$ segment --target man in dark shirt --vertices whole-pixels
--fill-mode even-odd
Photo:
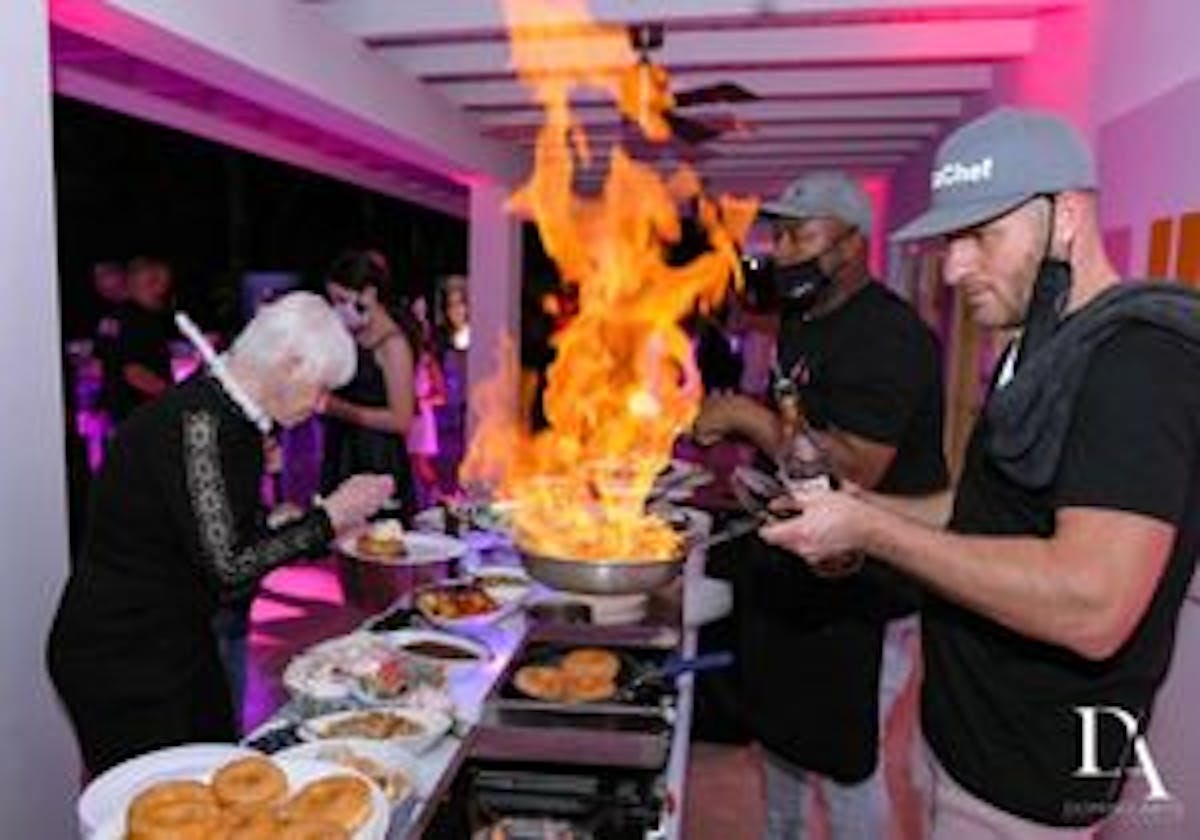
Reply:
[[[114,421],[120,423],[137,407],[161,395],[172,382],[169,340],[173,331],[168,312],[172,287],[171,271],[164,262],[147,258],[137,258],[130,263],[128,275],[129,299],[121,314],[119,330],[112,358],[112,370],[105,370],[105,378],[112,382],[112,410]]]
[[[734,578],[741,619],[739,645],[747,724],[767,749],[768,838],[794,840],[810,836],[814,828],[806,816],[807,778],[821,775],[833,839],[885,837],[891,818],[880,753],[880,724],[912,670],[913,622],[900,620],[916,607],[906,583],[872,562],[863,571],[834,579],[814,575],[784,552],[750,539],[736,558]],[[763,206],[773,225],[777,289],[782,301],[776,371],[798,395],[803,412],[800,430],[822,448],[840,477],[898,494],[927,495],[945,488],[948,478],[942,450],[943,399],[938,348],[932,333],[903,301],[870,277],[866,261],[871,223],[870,203],[857,183],[841,173],[816,173],[796,181],[778,201]],[[782,459],[793,444],[779,414],[748,396],[710,396],[695,426],[701,443],[735,433],[747,437],[772,462]]]
[[[926,676],[923,694],[923,721],[935,778],[934,839],[985,837],[1093,837],[1117,801],[1128,765],[1145,772],[1153,803],[1170,801],[1170,780],[1159,777],[1143,731],[1170,659],[1177,617],[1200,549],[1200,358],[1196,326],[1200,304],[1188,291],[1152,284],[1122,284],[1104,253],[1096,208],[1094,163],[1082,141],[1067,124],[1049,114],[1005,108],[965,125],[945,140],[935,160],[932,209],[898,235],[907,238],[944,237],[946,282],[958,288],[974,320],[988,328],[1023,328],[1007,352],[972,436],[953,506],[914,503],[863,492],[811,492],[796,498],[802,515],[764,530],[764,537],[814,562],[857,547],[920,579],[937,595],[923,621]]]

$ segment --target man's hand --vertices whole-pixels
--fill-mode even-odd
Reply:
[[[386,475],[356,475],[347,479],[328,497],[324,500],[323,505],[330,519],[334,531],[339,533],[363,523],[370,516],[377,512],[395,491],[395,483],[393,477]]]
[[[811,490],[794,494],[790,499],[778,501],[771,506],[774,511],[781,514],[786,509],[799,512],[788,518],[768,524],[759,531],[764,540],[799,555],[811,565],[818,574],[827,573],[840,566],[847,556],[857,554],[862,551],[867,526],[871,518],[878,512],[851,492],[843,491]]]

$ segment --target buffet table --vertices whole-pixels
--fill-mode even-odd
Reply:
[[[474,752],[488,698],[507,672],[515,654],[521,650],[534,626],[522,610],[491,625],[473,629],[470,635],[490,648],[492,659],[476,668],[449,676],[447,687],[455,708],[455,725],[452,731],[429,750],[417,756],[413,766],[415,795],[394,812],[388,838],[420,838],[427,835],[439,807],[446,803],[457,775]],[[693,678],[689,673],[677,678],[673,718],[665,765],[659,773],[663,805],[658,827],[645,836],[656,838],[682,837],[682,820],[693,704]],[[653,594],[647,616],[633,628],[611,628],[616,634],[647,632],[666,642],[677,655],[688,658],[696,655],[698,628],[684,622],[684,592],[699,585],[704,572],[705,556],[701,549],[689,554],[681,579],[661,592]],[[519,556],[510,547],[493,544],[488,546],[486,561],[488,566],[520,566]],[[295,707],[289,702],[253,734],[251,738],[297,718]],[[475,549],[461,563],[466,571],[481,563],[481,553]],[[530,601],[555,595],[536,584]],[[707,516],[702,515],[705,531],[709,526]],[[396,606],[405,606],[406,594]]]

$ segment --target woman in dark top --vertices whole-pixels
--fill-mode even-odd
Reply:
[[[263,471],[263,440],[273,421],[287,427],[308,418],[330,389],[348,380],[353,372],[354,346],[330,308],[316,295],[298,293],[262,309],[241,334],[216,374],[200,374],[134,413],[120,431],[92,488],[88,529],[81,557],[73,568],[55,618],[48,647],[49,671],[75,727],[87,769],[93,773],[158,747],[197,741],[233,741],[237,734],[227,681],[219,660],[210,622],[219,604],[235,597],[273,568],[307,554],[321,552],[335,533],[361,523],[392,491],[389,477],[356,476],[302,517],[273,531],[266,529],[259,493]]]
[[[442,493],[451,495],[458,490],[457,472],[465,451],[466,439],[468,388],[467,359],[470,345],[469,304],[467,279],[460,275],[452,275],[444,279],[440,293],[439,329],[440,357],[446,392],[445,403],[437,409],[437,419],[439,442],[439,469]]]
[[[375,251],[354,251],[341,255],[331,268],[326,283],[327,296],[356,341],[358,359],[355,377],[331,397],[325,409],[325,441],[321,486],[324,494],[348,475],[364,472],[392,475],[396,483],[396,501],[402,514],[409,516],[417,511],[415,489],[405,436],[415,413],[414,372],[414,347],[418,346],[418,328],[410,314],[400,308],[389,310],[384,304],[392,284],[385,259]]]

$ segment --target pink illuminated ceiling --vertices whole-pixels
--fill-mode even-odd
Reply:
[[[704,143],[678,143],[663,154],[668,160],[689,159],[716,185],[770,193],[804,168],[836,166],[883,177],[923,151],[992,92],[999,69],[1030,54],[1045,20],[1078,2],[1072,0],[588,0],[594,16],[613,23],[662,23],[664,38],[652,57],[671,70],[676,91],[731,81],[757,96],[753,101],[697,104],[681,109],[683,115],[726,130]],[[379,56],[410,73],[479,120],[486,135],[528,150],[540,114],[509,68],[499,0],[295,0],[356,37]],[[580,95],[576,103],[591,132],[605,142],[623,136],[616,112],[599,96]]]
[[[463,214],[468,187],[481,178],[511,182],[522,170],[541,114],[510,70],[500,0],[296,0],[267,6],[232,0],[183,5],[172,0],[51,0],[57,91],[443,209]],[[678,113],[714,136],[635,150],[642,158],[693,162],[715,188],[771,193],[805,169],[842,166],[870,179],[884,179],[920,154],[993,95],[1003,71],[1030,56],[1064,10],[1086,0],[587,0],[594,16],[611,23],[661,26],[664,38],[651,57],[671,71],[676,94],[729,82],[751,94],[745,101],[681,102]],[[601,155],[584,180],[600,178],[608,145],[629,138],[612,106],[597,94],[581,93],[575,101]],[[1028,86],[1042,77],[1028,73],[1017,82]]]

